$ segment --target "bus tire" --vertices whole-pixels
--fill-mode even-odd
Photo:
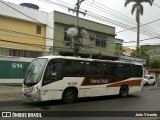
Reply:
[[[122,97],[123,98],[128,96],[128,92],[129,92],[128,86],[121,86],[119,93],[120,97]]]
[[[77,91],[73,88],[67,88],[64,92],[62,97],[62,101],[67,104],[69,104],[75,102],[77,99]]]

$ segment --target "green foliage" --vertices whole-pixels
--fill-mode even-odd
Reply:
[[[153,57],[150,59],[149,66],[151,69],[160,69],[160,56],[155,56],[157,57]]]
[[[142,3],[147,2],[145,3],[149,3],[152,7],[152,5],[154,1],[155,0],[125,0],[125,2],[124,6],[126,7],[129,3],[133,2],[134,3],[131,10],[132,15],[135,11],[136,12],[135,16],[136,15],[137,29],[137,48],[139,48],[139,44],[140,34],[140,15],[143,15],[144,9]]]
[[[133,57],[137,57],[145,59],[149,59],[149,55],[148,54],[146,49],[145,51],[145,49],[141,47],[137,49],[132,52],[131,55]]]
[[[122,45],[120,44],[116,44],[115,47],[115,55],[123,55],[124,50],[123,49]]]

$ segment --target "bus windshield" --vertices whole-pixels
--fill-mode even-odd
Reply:
[[[36,59],[32,61],[28,68],[28,70],[24,80],[24,85],[28,85],[28,86],[37,84],[40,80],[43,70],[48,60],[49,59],[45,59],[39,58],[40,59]]]

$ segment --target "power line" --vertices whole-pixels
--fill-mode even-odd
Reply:
[[[143,32],[147,35],[148,35],[148,32],[146,31]],[[95,16],[91,15],[93,16],[89,15],[93,18],[95,18]],[[97,19],[100,19],[98,16]],[[146,25],[145,23],[143,26]],[[123,25],[123,26],[127,27],[124,25]],[[156,35],[157,36],[160,34]],[[152,22],[153,22],[153,21],[152,20]],[[148,22],[148,24],[149,24],[149,23]],[[130,28],[131,28],[131,27],[130,26]],[[146,34],[146,32],[147,32],[147,33]],[[153,36],[153,35],[152,34],[152,36]],[[155,35],[154,34],[154,36],[155,36]]]
[[[96,18],[97,16],[96,20],[97,19],[101,21],[104,21],[118,26],[126,29],[129,29],[134,28],[130,26],[123,23],[121,23],[111,19],[112,20],[107,20],[107,21],[101,18],[105,16],[98,17],[101,15],[97,15]],[[158,33],[154,33],[153,35],[153,30],[151,34],[151,32],[149,33],[150,30],[145,30],[147,29],[143,30],[143,32],[142,33],[148,36],[153,36],[151,37],[159,35]],[[49,4],[51,3],[54,4],[59,5],[59,4],[56,3],[49,0],[47,0],[48,5]],[[92,13],[93,14],[96,14],[91,12],[90,11],[91,14],[86,16],[94,18],[95,19],[95,16],[93,17]],[[65,5],[65,6],[61,4],[60,6],[63,6],[63,8],[67,7],[69,7]],[[105,13],[104,9],[100,9],[102,7],[100,7],[98,8],[97,9],[103,10]],[[42,1],[44,2],[44,0],[39,0]],[[135,31],[137,30],[133,30],[131,31]],[[70,4],[69,4],[70,6],[72,5]],[[63,1],[62,3],[64,3]],[[95,6],[94,7],[95,9]],[[112,22],[113,21],[115,22]]]
[[[160,6],[154,3],[152,4],[154,5],[159,8],[160,8]]]
[[[53,39],[44,37],[40,37],[39,35],[39,37],[31,34],[21,33],[22,32],[13,31],[5,29],[2,29],[0,27],[0,32],[2,30],[2,31],[11,33],[23,35],[30,36],[32,36],[30,37],[20,36],[12,35],[4,34],[0,34],[0,35],[7,36],[19,37],[20,39],[21,37],[23,38],[36,39],[34,37],[37,37],[41,39],[41,38],[45,38],[51,40],[52,42]],[[60,42],[61,44],[61,41],[59,40],[57,41],[57,39],[54,39],[56,42]],[[33,35],[33,38],[30,38],[32,37]]]
[[[109,12],[109,14],[112,14],[113,13],[114,17],[115,15],[118,16],[118,18],[123,19],[123,22],[124,20],[134,25],[136,25],[135,20],[132,19],[112,9],[107,7],[107,6],[105,6],[103,4],[100,4],[101,3],[95,2],[102,6],[102,7],[98,6],[97,9],[99,9],[100,11],[104,11],[105,13],[108,12],[106,8],[108,8],[109,10],[112,10]],[[145,35],[152,36],[153,37],[153,36],[156,36],[159,35],[158,33],[154,32],[149,29],[152,29],[158,32],[160,32],[152,28],[151,27],[145,28],[143,29],[143,34],[145,32]],[[137,27],[131,27],[126,29],[126,30],[123,31],[126,31]],[[128,19],[132,20],[132,22],[127,20],[126,18],[123,18],[123,17],[127,17]],[[119,14],[122,15],[123,17],[119,16]],[[142,25],[143,27],[146,26],[147,24],[146,25]],[[102,7],[105,7],[105,9],[103,9]],[[96,6],[93,7],[96,8]],[[150,35],[148,34],[150,32]],[[113,12],[115,12],[114,14]],[[135,22],[133,23],[133,21]],[[142,28],[141,31],[142,31]],[[152,35],[151,32],[152,32]],[[112,11],[114,11],[112,12]],[[148,28],[150,28],[148,29]],[[146,32],[148,32],[146,33]],[[105,10],[105,11],[104,10]],[[116,13],[116,14],[115,13]],[[117,14],[118,14],[118,15]],[[153,33],[154,33],[154,34]]]
[[[99,13],[102,12],[106,14],[106,13],[120,19],[129,23],[134,24],[132,25],[136,24],[132,22],[123,17],[122,18],[119,14],[121,13],[117,14],[115,14],[119,12],[116,12],[113,10],[109,8],[108,7],[101,4],[95,1],[95,3],[98,3],[98,5],[94,5],[94,8],[98,9],[96,10],[101,10],[97,12]],[[87,0],[89,2],[87,3],[85,4],[90,5],[88,3],[93,4]],[[100,5],[102,6],[97,6]],[[127,17],[126,15],[125,17]],[[103,7],[103,8],[102,9],[102,7]],[[107,10],[108,9],[110,10]],[[94,9],[94,11],[95,11],[95,10]]]
[[[142,27],[149,24],[159,21],[160,19],[155,19],[157,20],[154,20],[150,22],[143,24],[140,25],[140,27]],[[128,28],[128,29],[117,32],[115,33],[119,33],[130,30],[131,29],[138,28],[136,27],[131,27],[133,28]]]
[[[106,8],[109,9],[109,10],[114,12],[118,14],[115,15],[119,14],[117,15],[122,15],[124,17],[129,19],[133,21],[136,21],[123,14],[108,7],[103,4],[99,3],[100,2],[95,1],[95,3],[99,4],[99,5],[104,7],[106,11]],[[90,2],[88,0],[86,1]],[[101,8],[101,7],[100,6],[100,8]]]
[[[33,37],[38,37],[38,38],[46,38],[46,37],[35,36],[36,35],[26,34],[26,33],[17,32],[17,31],[11,31],[12,30],[2,29],[0,28],[0,30],[2,30],[2,31],[10,32],[10,33],[22,34],[23,35],[31,36],[32,37],[33,36]],[[147,40],[151,40],[151,39],[157,39],[157,38],[160,38],[160,36],[153,37],[145,39],[139,41],[147,41]],[[128,42],[123,42],[123,43],[133,43],[137,41],[128,41]],[[5,35],[4,33],[3,35],[5,35],[5,36],[14,36],[14,35],[8,35],[9,34]],[[115,43],[109,43],[109,42],[107,44],[115,44]],[[54,40],[50,38],[47,38],[47,39]],[[21,36],[15,36],[15,37],[21,37]],[[59,42],[59,41],[55,40],[56,42]],[[94,46],[93,44],[88,44]],[[29,37],[26,37],[26,38],[29,38]],[[88,37],[86,37],[87,39]],[[32,39],[31,37],[30,39]],[[23,36],[22,36],[23,37]]]
[[[0,41],[5,42],[16,44],[21,44],[22,45],[35,47],[40,48],[44,48],[48,46],[42,45],[32,44],[23,42],[23,43],[12,41],[10,40],[0,39]]]
[[[61,33],[62,33],[62,32],[61,31]]]
[[[101,16],[98,14],[90,12],[92,14],[87,13],[86,16],[88,16],[98,20],[110,23],[125,29],[130,29],[135,32],[137,30],[132,28],[136,28],[137,27],[133,27],[125,24],[111,19],[103,16]],[[156,33],[155,34],[150,32],[149,34],[149,31],[145,30],[141,30],[141,33],[148,36],[152,36],[151,37],[160,35],[160,34]]]
[[[34,18],[31,17],[18,10],[11,6],[2,1],[0,1],[2,3],[10,8],[14,10],[27,17],[41,24],[44,24]],[[47,25],[46,24],[47,27],[56,31],[62,33],[61,31],[57,30],[54,28]]]
[[[50,0],[46,0],[51,2]],[[102,50],[99,50],[102,51]],[[54,3],[52,2],[52,3]],[[106,52],[106,50],[105,51]],[[113,43],[112,44],[113,44]],[[115,43],[114,43],[115,44]],[[113,52],[112,52],[113,53]]]
[[[8,40],[0,39],[0,40],[4,42],[8,42],[18,44],[25,45],[32,46],[40,48],[44,47],[43,48],[48,46],[34,44],[27,43],[23,43],[10,41]],[[1,1],[1,3],[2,3],[16,11],[22,14],[27,17],[28,17],[33,20],[41,24],[44,24],[35,19],[23,13],[16,9],[5,3]],[[13,32],[19,34],[24,34],[22,35],[26,34],[24,35],[29,35],[29,34],[17,32],[3,29],[0,30],[4,30],[8,32]],[[63,33],[49,26],[46,26],[57,31],[61,33]],[[37,36],[32,35],[32,36],[37,37]],[[44,38],[44,37],[43,36],[43,38]]]
[[[91,13],[92,14],[87,13],[86,16],[88,16],[98,20],[110,23],[115,25],[126,29],[132,28],[134,28],[130,26],[125,24],[111,19],[103,16],[97,15],[99,14]],[[140,33],[143,33],[145,35],[154,37],[152,36],[157,36],[160,34],[156,35],[158,34],[154,35],[150,34],[152,33],[148,33],[148,31],[144,30]],[[132,31],[136,31],[136,29],[132,29]]]
[[[12,33],[23,35],[28,36],[30,36],[34,38],[35,37],[36,38],[40,38],[49,40],[53,40],[55,39],[44,37],[38,36],[30,34],[20,32],[6,29],[0,28],[0,32],[1,31]]]

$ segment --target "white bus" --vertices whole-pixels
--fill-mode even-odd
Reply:
[[[45,57],[40,57],[33,60],[30,65],[24,79],[22,91],[24,98],[34,101],[62,100],[65,103],[71,103],[76,101],[80,98],[85,97],[90,97],[110,95],[114,95],[118,94],[122,97],[126,97],[128,94],[141,91],[143,90],[143,66],[139,64],[134,64],[122,62],[117,62],[105,60],[101,60],[85,58],[70,57],[58,56],[43,56]]]

